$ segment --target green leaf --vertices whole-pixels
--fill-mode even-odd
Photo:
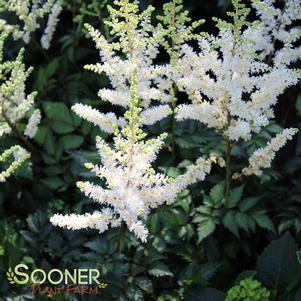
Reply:
[[[256,213],[252,214],[252,216],[253,220],[254,219],[258,226],[264,229],[273,231],[274,233],[275,231],[274,226],[272,220],[264,213]]]
[[[220,267],[220,263],[213,262],[209,262],[207,263],[202,265],[200,269],[203,279],[206,279],[204,280],[208,281],[213,278],[213,277],[216,273],[219,267]]]
[[[227,201],[226,207],[231,208],[235,207],[241,199],[244,187],[244,185],[241,186],[236,188],[232,190],[231,191],[229,197]]]
[[[60,58],[55,58],[45,67],[41,67],[39,68],[37,73],[37,77],[34,83],[34,89],[32,90],[37,90],[42,92],[38,94],[45,93],[54,88],[55,88],[56,80],[52,78],[56,71],[58,67]]]
[[[43,169],[45,170],[43,170],[46,175],[49,176],[55,176],[61,173],[62,173],[62,172],[61,168],[60,168],[56,166],[50,166],[45,168]]]
[[[73,121],[72,117],[71,112],[65,104],[61,102],[47,102],[47,101],[43,103],[43,104],[46,115],[49,119],[51,119],[55,121],[60,121],[73,125]]]
[[[94,140],[95,140],[97,136],[102,137],[100,138],[106,139],[109,135],[109,134],[99,129],[101,128],[98,127],[93,127],[91,132],[90,135],[91,139]]]
[[[238,212],[235,213],[235,220],[239,227],[243,229],[248,232],[249,229],[248,224],[248,216],[244,213],[238,211]]]
[[[142,277],[139,277],[135,278],[135,282],[136,284],[139,288],[147,293],[151,294],[153,291],[153,285],[151,280],[146,277],[140,276]]]
[[[189,137],[181,138],[183,137],[179,137],[176,139],[176,143],[180,148],[189,149],[198,147],[200,144],[195,142],[192,138],[193,137]]]
[[[231,210],[227,212],[223,220],[223,223],[226,228],[230,231],[237,236],[239,236],[238,226],[235,220],[235,211]]]
[[[160,216],[159,212],[157,212],[153,214],[149,219],[149,225],[150,233],[155,233],[159,231],[160,227]]]
[[[51,155],[54,155],[55,151],[55,141],[53,133],[50,131],[48,131],[44,144],[44,148],[47,153]]]
[[[171,167],[167,169],[166,172],[166,173],[169,177],[174,178],[178,177],[181,173],[179,169],[174,167]]]
[[[252,208],[258,203],[259,199],[255,197],[250,197],[248,198],[247,198],[243,200],[239,203],[239,207],[240,211],[245,212],[246,212],[250,209]]]
[[[26,219],[28,226],[28,227],[31,231],[35,233],[39,233],[40,232],[40,228],[39,221],[35,216],[30,216]]]
[[[127,287],[126,291],[126,295],[129,299],[130,300],[144,301],[144,298],[142,293],[140,289],[131,285]]]
[[[156,277],[171,276],[173,276],[173,273],[169,270],[168,266],[161,262],[155,262],[152,266],[148,271],[149,274]]]
[[[256,230],[256,224],[255,222],[250,215],[247,215],[247,220],[249,229],[253,232],[257,231]]]
[[[51,123],[51,127],[55,133],[60,134],[67,134],[73,132],[75,130],[75,126],[67,122],[58,120],[56,121]]]
[[[46,71],[47,76],[49,77],[53,76],[57,69],[59,65],[59,58],[56,58],[54,59],[47,65],[45,69]]]
[[[258,278],[267,288],[271,288],[284,291],[300,272],[300,266],[297,259],[296,254],[296,245],[295,241],[289,233],[285,233],[280,239],[274,241],[267,247],[265,249],[262,254],[258,259],[257,264]]]
[[[105,254],[107,251],[108,244],[106,240],[102,239],[98,239],[96,240],[85,243],[87,244],[83,245],[91,250],[101,254]]]
[[[201,221],[198,225],[198,229],[197,227],[198,233],[198,242],[200,242],[214,232],[216,225],[214,221],[209,217],[203,217]]]
[[[34,138],[34,139],[37,143],[41,145],[42,144],[43,144],[46,138],[48,132],[48,128],[44,125],[40,125],[38,128],[38,130]]]
[[[81,133],[86,136],[87,134],[88,136],[91,131],[92,129],[92,124],[88,123],[87,121],[83,121],[83,122],[81,126]]]
[[[51,156],[48,155],[44,153],[42,153],[42,157],[44,162],[49,165],[55,164],[56,163],[56,159]]]
[[[60,138],[59,143],[63,143],[62,144],[65,150],[71,149],[75,149],[80,147],[84,141],[84,139],[82,136],[76,135],[67,135]]]
[[[50,177],[42,180],[41,181],[44,185],[48,187],[52,190],[58,190],[60,188],[64,187],[66,184],[63,180],[58,177]]]
[[[73,122],[74,126],[78,127],[82,124],[83,120],[82,118],[78,116],[75,112],[71,111],[71,115],[73,119]]]
[[[224,196],[224,185],[222,184],[217,184],[211,189],[210,194],[209,194],[214,203],[215,204],[216,204],[220,203]]]

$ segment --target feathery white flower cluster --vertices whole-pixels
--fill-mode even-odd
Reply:
[[[143,121],[145,125],[150,125],[168,116],[171,112],[168,106],[160,103],[169,102],[171,98],[168,92],[165,74],[167,70],[163,67],[153,65],[153,61],[157,57],[159,44],[163,39],[165,32],[162,28],[154,28],[151,23],[152,6],[148,7],[143,13],[139,14],[139,5],[136,1],[132,3],[126,0],[116,2],[118,9],[115,9],[109,6],[109,10],[111,15],[111,21],[106,21],[107,25],[111,28],[111,33],[117,37],[118,41],[109,43],[102,34],[91,26],[86,24],[86,28],[96,44],[97,49],[100,51],[101,63],[85,66],[85,68],[100,74],[105,73],[110,80],[112,89],[104,88],[99,90],[98,96],[103,100],[122,107],[128,110],[128,101],[130,94],[130,88],[129,84],[133,70],[137,70],[138,82],[138,94],[140,101],[140,106],[145,109]],[[124,119],[120,119],[112,113],[106,115],[99,113],[97,119],[97,125],[103,130],[110,133],[113,133],[113,124],[120,127],[125,126]],[[87,106],[82,112],[78,106],[74,108],[76,113],[83,118],[93,122],[91,118],[87,118]],[[155,102],[158,106],[152,107],[152,102]],[[90,111],[93,116],[96,111]]]
[[[77,215],[54,215],[50,221],[55,225],[72,229],[95,228],[102,232],[111,227],[125,225],[143,242],[147,241],[148,231],[143,223],[152,209],[164,203],[171,204],[179,192],[191,184],[203,180],[210,171],[213,162],[226,167],[227,181],[225,196],[229,196],[231,171],[229,164],[232,144],[241,140],[245,141],[266,126],[274,116],[273,108],[279,95],[287,88],[297,83],[301,75],[297,71],[289,69],[287,63],[270,66],[263,58],[259,58],[258,53],[263,50],[256,40],[259,36],[263,25],[256,22],[250,23],[246,20],[249,10],[238,0],[232,0],[236,11],[228,14],[234,18],[234,25],[218,20],[219,36],[201,35],[199,39],[200,52],[196,53],[193,48],[182,43],[194,37],[191,30],[196,27],[181,28],[187,35],[183,37],[177,37],[179,24],[185,25],[187,14],[183,12],[182,19],[176,24],[170,24],[173,20],[166,12],[172,11],[180,12],[182,0],[174,0],[170,5],[165,7],[165,16],[161,17],[164,25],[174,26],[164,30],[162,26],[154,27],[150,23],[152,7],[139,14],[138,1],[120,0],[114,2],[119,9],[109,8],[111,19],[106,22],[114,36],[110,44],[99,32],[89,25],[86,26],[100,51],[101,63],[87,66],[87,69],[106,74],[111,82],[111,89],[100,89],[99,95],[102,99],[127,109],[123,117],[118,117],[112,113],[102,113],[90,106],[79,104],[73,106],[73,110],[80,116],[109,133],[114,133],[113,145],[109,146],[103,139],[97,137],[97,148],[103,164],[97,166],[87,162],[86,167],[102,180],[103,186],[88,182],[79,182],[78,186],[82,192],[104,208],[91,214]],[[174,102],[176,94],[172,92],[174,84],[187,94],[193,103],[177,106],[177,120],[195,119],[219,132],[227,143],[226,160],[212,156],[208,159],[200,158],[179,177],[172,179],[161,173],[157,173],[151,167],[164,143],[165,134],[153,139],[146,140],[146,135],[141,129],[143,125],[150,125],[170,114],[169,101]],[[296,129],[287,129],[273,139],[265,148],[258,150],[250,157],[249,164],[242,172],[246,175],[260,175],[263,168],[269,167],[276,152],[296,133]],[[153,62],[157,55],[160,39],[164,41],[162,45],[171,53],[171,64],[161,67],[153,66]],[[174,35],[173,40],[177,45],[176,49],[166,44],[168,34]],[[153,102],[164,102],[159,106],[153,106]]]
[[[7,29],[12,29],[12,32],[14,39],[22,39],[26,44],[29,43],[31,34],[35,31],[40,28],[39,19],[43,18],[50,12],[47,26],[44,34],[42,40],[42,46],[46,48],[49,47],[54,30],[58,20],[58,16],[61,10],[61,0],[56,1],[54,0],[0,0],[0,12],[4,11],[8,11],[14,13],[20,22],[24,24],[21,25],[19,24],[8,24],[6,20],[0,20],[4,24]]]
[[[4,43],[8,35],[11,34],[11,30],[8,30],[1,22],[0,27],[0,91],[0,139],[4,134],[9,134],[13,131],[20,133],[17,127],[18,123],[26,117],[34,105],[35,91],[27,96],[25,92],[25,82],[31,71],[31,69],[26,70],[25,66],[22,60],[24,50],[20,51],[15,61],[4,61],[3,52]],[[3,153],[0,157],[0,162],[7,162],[13,153],[15,159],[7,169],[0,174],[0,181],[3,182],[8,177],[30,156],[28,152],[19,146],[14,146]],[[31,116],[24,132],[25,135],[31,138],[36,134],[37,128],[41,118],[40,110],[35,110]]]
[[[182,56],[179,62],[179,67],[181,75],[177,83],[179,88],[187,93],[193,104],[180,105],[177,109],[177,120],[194,119],[199,121],[209,127],[216,129],[230,143],[236,142],[240,140],[249,140],[253,133],[259,133],[262,128],[268,125],[274,114],[273,108],[277,101],[278,96],[283,93],[286,88],[296,84],[301,77],[300,72],[291,69],[285,64],[271,66],[258,56],[258,36],[249,34],[261,29],[262,25],[257,22],[250,23],[246,21],[249,10],[237,0],[233,2],[236,11],[230,14],[234,19],[234,25],[218,20],[219,33],[217,37],[206,35],[200,38],[199,43],[200,50],[197,54],[191,46],[183,45]]]
[[[285,145],[287,141],[292,139],[294,134],[295,135],[299,130],[292,128],[288,129],[285,129],[270,141],[268,143],[266,147],[258,149],[253,153],[249,159],[249,166],[243,169],[242,172],[243,174],[248,176],[254,174],[258,176],[262,175],[262,169],[267,168],[271,166],[271,162],[274,158],[277,151]]]
[[[88,227],[97,229],[101,232],[107,230],[109,224],[113,227],[119,226],[123,220],[127,225],[130,231],[134,232],[136,236],[145,242],[147,238],[148,232],[142,221],[146,219],[151,209],[155,208],[164,203],[170,203],[175,200],[177,193],[191,184],[204,179],[210,171],[212,160],[199,159],[195,165],[189,167],[186,173],[173,180],[160,173],[155,173],[151,166],[152,163],[156,158],[157,153],[162,146],[164,136],[144,142],[140,141],[133,144],[119,134],[114,141],[115,148],[111,149],[101,138],[98,138],[97,147],[102,160],[102,166],[87,164],[86,167],[90,169],[100,178],[106,181],[107,189],[89,182],[79,182],[78,186],[85,195],[91,198],[100,205],[104,205],[111,209],[109,214],[103,214],[98,212],[97,215],[55,215],[50,220],[54,225],[67,227],[74,230]]]
[[[91,163],[86,164],[87,168],[94,172],[97,177],[104,179],[107,187],[106,189],[89,182],[79,182],[78,186],[85,195],[91,198],[96,202],[113,210],[105,211],[104,216],[98,212],[91,215],[65,215],[56,215],[51,218],[51,221],[54,225],[67,227],[71,229],[77,229],[90,227],[98,229],[101,232],[107,230],[109,224],[113,227],[119,226],[124,221],[130,230],[144,243],[147,239],[148,231],[143,223],[151,209],[155,208],[164,203],[170,203],[174,201],[178,192],[185,188],[190,184],[204,179],[205,175],[210,172],[212,162],[216,159],[212,158],[207,160],[203,159],[199,159],[195,165],[190,166],[185,174],[173,180],[160,173],[156,173],[152,168],[152,164],[163,145],[163,141],[166,135],[162,134],[160,137],[144,141],[145,135],[140,128],[142,121],[140,114],[142,109],[138,107],[139,102],[138,91],[137,72],[134,71],[131,78],[130,97],[128,101],[129,111],[124,115],[129,125],[121,130],[114,138],[114,147],[112,148],[101,138],[97,137],[97,148],[102,160],[101,166],[91,164]]]
[[[192,22],[188,11],[184,9],[183,4],[183,0],[173,0],[163,5],[163,15],[157,17],[159,21],[161,21],[167,32],[166,34],[167,40],[169,39],[171,43],[165,41],[163,45],[171,57],[171,60],[177,59],[177,55],[183,45],[189,41],[197,39],[199,35],[194,32],[200,25],[204,23],[203,19]]]
[[[17,123],[24,119],[26,115],[34,106],[34,99],[36,92],[26,95],[25,90],[25,82],[29,75],[32,69],[30,67],[27,71],[24,64],[22,61],[24,51],[21,49],[15,61],[3,62],[3,55],[1,55],[0,62],[2,68],[0,72],[1,77],[0,94],[0,136],[11,133],[12,129],[16,127]],[[30,127],[34,126],[36,128],[39,120],[37,111],[35,111],[34,115],[25,131],[32,136],[36,130]],[[4,39],[0,43],[3,48]]]
[[[48,18],[47,25],[44,31],[43,35],[41,39],[41,44],[44,49],[49,49],[57,24],[59,21],[59,16],[63,8],[60,2],[61,1],[57,1],[52,7]]]
[[[268,55],[272,55],[275,50],[275,42],[279,41],[283,44],[283,48],[275,52],[274,63],[277,65],[284,64],[288,64],[297,60],[301,59],[301,46],[294,47],[295,42],[300,41],[301,35],[301,29],[295,23],[301,20],[301,0],[290,0],[284,1],[282,8],[277,6],[276,0],[253,0],[252,3],[261,22],[261,30],[256,32],[262,37],[259,40],[261,45],[257,44],[262,52],[263,50],[262,56]],[[249,34],[255,33],[253,32]]]
[[[187,93],[192,101],[191,105],[183,105],[178,107],[177,119],[182,120],[188,118],[192,118],[216,129],[233,141],[238,141],[239,139],[248,140],[252,133],[257,133],[268,124],[270,119],[274,117],[273,109],[278,97],[287,88],[297,83],[301,74],[284,65],[280,67],[271,67],[262,61],[257,60],[256,48],[251,37],[245,36],[245,31],[241,33],[240,40],[235,40],[235,34],[226,29],[221,29],[218,37],[202,38],[199,43],[201,50],[198,54],[189,46],[183,47],[183,57],[180,62],[182,76],[178,82],[178,86]]]
[[[199,34],[195,33],[195,30],[206,21],[200,20],[192,22],[188,11],[184,9],[183,0],[173,0],[168,2],[163,5],[163,15],[159,15],[157,18],[162,24],[162,25],[165,30],[165,39],[161,42],[170,57],[170,63],[164,68],[166,69],[165,74],[167,76],[168,80],[165,81],[166,90],[169,90],[171,94],[172,100],[173,112],[175,108],[176,97],[175,86],[175,82],[178,76],[178,69],[177,71],[178,60],[181,55],[181,51],[184,44],[193,40],[197,40],[199,38]]]
[[[106,207],[108,211],[97,212],[91,215],[56,215],[51,218],[51,222],[55,225],[76,229],[93,227],[102,232],[106,230],[110,224],[113,228],[124,223],[143,242],[147,241],[148,231],[143,222],[147,217],[151,210],[164,203],[170,203],[174,201],[178,193],[192,183],[203,180],[210,171],[212,163],[216,161],[215,157],[207,159],[200,158],[195,164],[188,167],[187,172],[175,179],[172,179],[161,173],[156,173],[152,167],[159,151],[163,146],[166,135],[164,134],[157,138],[145,140],[146,134],[140,129],[144,125],[152,124],[169,114],[169,106],[165,105],[150,107],[150,101],[159,100],[163,94],[159,89],[153,86],[153,76],[158,73],[155,67],[150,66],[156,53],[156,44],[162,35],[150,25],[150,15],[152,8],[148,9],[140,15],[138,11],[138,2],[131,3],[127,0],[115,1],[120,10],[110,8],[111,20],[107,24],[112,27],[112,32],[119,38],[119,42],[109,44],[93,27],[87,26],[101,52],[103,63],[88,68],[100,73],[105,72],[110,78],[113,89],[100,91],[100,96],[104,99],[127,108],[124,118],[118,118],[114,115],[101,113],[91,107],[79,104],[74,106],[73,110],[79,115],[103,129],[109,132],[114,131],[115,136],[112,148],[102,138],[97,138],[97,148],[101,157],[102,165],[85,164],[87,168],[105,182],[106,188],[87,182],[79,182],[78,186],[83,193],[101,205]],[[117,50],[123,52],[126,56],[125,61],[115,54]],[[122,128],[119,132],[117,126]]]
[[[111,133],[114,131],[114,127],[124,127],[126,126],[126,122],[124,118],[120,117],[119,118],[113,113],[102,113],[88,105],[80,104],[75,104],[72,108],[72,109],[77,115],[99,127],[102,131],[106,132]]]
[[[24,135],[30,138],[32,138],[36,135],[38,128],[39,123],[40,125],[41,117],[41,113],[39,109],[36,109],[32,114],[30,118],[29,119],[24,132]]]
[[[61,227],[66,227],[69,229],[76,230],[83,229],[87,228],[96,229],[102,232],[106,231],[113,219],[113,211],[108,208],[101,211],[96,211],[91,214],[77,215],[79,214],[72,214],[64,216],[59,214],[52,216],[50,220],[53,225]]]

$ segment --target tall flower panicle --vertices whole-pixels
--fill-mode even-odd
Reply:
[[[171,99],[171,107],[172,111],[171,126],[172,130],[171,137],[171,147],[173,155],[175,154],[175,146],[176,126],[175,111],[177,103],[177,90],[178,92],[177,82],[179,75],[178,65],[181,54],[181,50],[183,45],[193,40],[197,40],[199,36],[195,31],[200,25],[204,23],[204,20],[200,20],[192,22],[188,11],[184,9],[183,0],[171,0],[171,1],[163,5],[163,15],[156,16],[160,22],[159,26],[162,26],[165,30],[165,36],[161,43],[167,52],[170,58],[170,62],[165,67],[164,79],[162,82],[162,76],[158,75],[158,83],[164,85],[164,89],[168,91]]]
[[[32,114],[29,119],[24,132],[24,135],[30,138],[33,138],[36,134],[38,130],[38,125],[40,124],[41,118],[41,113],[39,109],[36,109]]]
[[[219,132],[228,145],[241,141],[249,140],[254,133],[258,133],[269,124],[274,115],[273,109],[279,96],[289,87],[296,84],[300,78],[300,71],[291,69],[285,64],[278,65],[274,64],[269,65],[266,61],[258,56],[257,36],[249,33],[262,29],[262,23],[256,21],[251,23],[246,20],[250,10],[237,0],[233,1],[235,11],[229,14],[234,20],[233,24],[217,20],[219,32],[218,37],[205,34],[199,39],[200,52],[196,52],[191,46],[183,45],[182,57],[179,63],[182,75],[178,82],[178,86],[187,93],[192,103],[178,106],[176,118],[180,121],[186,119],[195,119]]]
[[[29,112],[34,107],[34,99],[36,92],[26,95],[25,88],[25,82],[32,70],[31,68],[27,69],[22,61],[24,50],[21,50],[18,55],[15,61],[3,62],[3,52],[0,56],[0,62],[1,66],[0,75],[1,80],[0,89],[0,137],[11,132],[21,120],[23,120]],[[0,47],[2,52],[4,42],[5,32],[2,31],[0,39]]]
[[[4,61],[3,49],[6,38],[10,35],[12,30],[7,28],[2,22],[0,25],[0,137],[13,132],[23,137],[25,141],[27,141],[20,131],[19,128],[19,123],[24,121],[34,107],[34,99],[36,92],[26,95],[25,88],[25,82],[31,72],[31,68],[27,69],[22,61],[24,49],[20,51],[15,61]],[[19,146],[14,146],[2,154],[0,160],[1,163],[10,161],[11,163],[9,167],[0,174],[0,181],[2,182],[12,174],[25,160],[29,158],[29,153]],[[41,118],[39,110],[35,110],[31,116],[23,134],[33,139],[37,131],[37,127]],[[16,159],[12,163],[10,158]]]
[[[49,49],[57,24],[59,21],[59,16],[63,8],[59,0],[52,6],[48,19],[47,25],[44,31],[43,35],[41,39],[41,44],[44,49]]]
[[[171,58],[172,64],[176,63],[182,47],[187,42],[198,39],[199,34],[195,33],[196,29],[206,21],[200,20],[192,22],[188,10],[185,10],[183,6],[183,0],[171,0],[171,1],[163,5],[163,15],[158,15],[158,19],[166,30],[165,39],[162,43],[165,48],[169,54]]]
[[[102,165],[86,164],[86,167],[105,183],[105,187],[89,182],[79,182],[78,187],[86,196],[91,198],[105,209],[90,214],[80,215],[63,215],[57,214],[51,217],[51,222],[55,225],[72,229],[95,228],[102,232],[106,230],[109,226],[114,227],[126,224],[129,230],[135,234],[142,242],[146,242],[148,234],[144,222],[151,210],[164,203],[170,203],[174,201],[178,193],[192,183],[203,180],[210,171],[212,163],[216,161],[215,156],[208,159],[201,158],[194,164],[187,168],[187,172],[175,179],[170,178],[164,174],[155,172],[152,165],[164,143],[165,133],[158,137],[146,140],[146,135],[141,128],[147,119],[150,124],[156,116],[162,114],[159,108],[145,109],[145,98],[141,92],[150,87],[143,84],[143,74],[146,70],[144,63],[140,61],[141,48],[149,45],[148,39],[153,42],[154,37],[149,35],[144,27],[138,31],[136,27],[139,22],[148,22],[149,13],[152,9],[147,9],[143,14],[138,14],[137,3],[122,0],[117,2],[120,8],[118,12],[110,7],[112,18],[110,25],[116,35],[120,38],[119,42],[107,47],[102,44],[100,48],[111,53],[115,48],[126,52],[128,66],[123,66],[124,62],[114,54],[108,61],[99,67],[101,69],[105,68],[106,72],[116,72],[109,70],[115,68],[115,62],[120,73],[125,72],[117,82],[117,74],[111,75],[112,86],[116,88],[109,91],[112,95],[121,93],[120,88],[124,89],[120,98],[127,110],[124,116],[125,126],[118,131],[114,126],[114,141],[113,146],[109,146],[103,139],[97,137],[97,148],[101,158]],[[83,107],[82,111],[78,105],[74,108],[88,120],[96,124],[100,123],[102,116],[94,112],[92,108]],[[109,45],[97,32],[95,40]],[[121,12],[124,17],[124,23],[119,20]]]
[[[287,64],[301,59],[301,46],[295,46],[300,42],[301,34],[301,28],[295,24],[301,21],[301,0],[290,0],[284,1],[280,7],[276,0],[253,0],[252,3],[260,20],[262,25],[258,33],[261,37],[257,40],[261,42],[257,44],[262,52],[261,54],[263,57],[266,55],[273,59],[276,65]],[[283,47],[275,52],[275,42],[282,43]]]
[[[73,229],[88,228],[95,228],[102,232],[107,230],[108,226],[114,227],[120,226],[121,222],[125,222],[129,229],[143,242],[147,240],[148,231],[143,223],[152,209],[164,203],[170,203],[174,201],[178,192],[185,188],[190,184],[202,180],[210,172],[211,164],[214,159],[199,159],[195,165],[190,166],[185,174],[173,180],[162,173],[156,173],[151,166],[164,142],[165,135],[145,141],[145,135],[141,128],[142,120],[140,114],[137,78],[137,72],[133,71],[131,83],[131,94],[129,102],[129,109],[125,115],[128,125],[115,135],[113,149],[102,139],[97,137],[97,148],[102,160],[102,166],[89,163],[85,165],[98,177],[104,180],[107,188],[87,182],[79,182],[78,186],[83,193],[101,205],[107,207],[106,211],[95,212],[91,215],[55,215],[50,219],[54,225],[66,227]]]
[[[123,0],[115,2],[117,8],[108,6],[111,17],[106,23],[111,30],[110,32],[114,37],[111,43],[97,30],[91,26],[86,24],[89,35],[93,38],[100,53],[101,62],[94,65],[87,65],[85,68],[100,74],[105,73],[111,82],[111,88],[106,88],[100,89],[98,94],[101,99],[128,110],[128,101],[130,93],[130,88],[129,84],[133,70],[137,70],[138,84],[137,92],[140,100],[140,105],[146,110],[156,104],[156,112],[159,114],[154,114],[155,110],[145,113],[145,124],[150,125],[169,115],[172,111],[165,105],[161,103],[170,101],[169,91],[165,89],[164,84],[165,79],[162,77],[158,82],[159,74],[165,74],[165,70],[164,66],[156,66],[152,63],[157,56],[160,43],[162,40],[165,32],[161,27],[155,28],[151,23],[151,15],[154,9],[150,6],[140,14],[139,9],[139,3],[136,1]],[[113,132],[114,125],[120,126],[124,126],[124,120],[120,119],[112,113],[108,114],[99,113],[97,119],[97,125],[103,130],[110,133]],[[93,108],[86,106],[82,114],[77,104],[73,109],[80,116],[95,123],[95,119],[91,120]]]
[[[243,174],[248,176],[253,174],[259,176],[262,174],[262,169],[266,168],[271,167],[271,161],[275,158],[275,153],[285,145],[287,141],[292,139],[294,134],[295,135],[299,130],[292,128],[284,130],[269,141],[267,145],[263,148],[258,149],[250,156],[249,161],[249,166],[244,168],[242,171]]]

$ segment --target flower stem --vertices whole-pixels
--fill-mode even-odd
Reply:
[[[122,245],[121,243],[125,233],[126,227],[126,223],[123,221],[122,220],[119,230],[119,234],[117,244],[117,249],[120,254],[121,252],[121,245]]]
[[[176,133],[176,114],[175,109],[176,111],[176,106],[177,88],[175,84],[174,83],[172,90],[173,97],[172,102],[172,142],[171,140],[172,156],[174,160],[176,155],[175,149]]]
[[[225,201],[227,204],[229,197],[231,185],[231,153],[232,147],[231,143],[229,139],[228,138],[225,142],[226,146],[226,177],[225,194]]]
[[[175,149],[176,131],[176,115],[177,95],[178,91],[177,86],[175,82],[173,82],[171,93],[172,95],[172,104],[171,102],[172,108],[172,138],[171,145],[172,151],[171,149],[173,161],[174,159],[175,161],[176,153]],[[171,43],[170,55],[171,59],[171,64],[173,68],[177,68],[176,67],[178,60],[178,54],[176,48],[176,42],[174,34],[172,34]],[[176,10],[176,1],[174,0],[171,2],[173,3],[172,16],[170,27],[172,33],[176,33],[176,19],[177,15]]]

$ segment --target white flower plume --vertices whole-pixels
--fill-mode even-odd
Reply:
[[[59,16],[63,8],[62,9],[61,1],[59,0],[52,6],[48,19],[47,25],[44,31],[43,35],[41,39],[41,44],[44,49],[49,49],[57,24],[59,21]]]
[[[72,107],[72,109],[77,115],[99,127],[101,130],[109,133],[113,133],[114,131],[114,127],[125,127],[126,125],[126,121],[124,118],[120,117],[119,118],[113,113],[102,113],[95,109],[90,106],[81,104],[77,104]]]
[[[41,117],[41,113],[39,109],[36,109],[32,114],[30,118],[29,119],[24,132],[24,135],[30,137],[28,138],[32,138],[36,135],[38,128],[39,123],[40,125]]]
[[[151,209],[155,208],[164,203],[172,203],[175,199],[179,191],[191,184],[201,180],[210,172],[212,160],[199,159],[195,165],[190,166],[185,174],[173,180],[163,174],[154,172],[151,165],[163,143],[163,137],[142,142],[138,142],[127,147],[128,141],[120,136],[116,136],[114,144],[115,148],[111,149],[101,138],[98,138],[97,147],[102,160],[102,166],[87,164],[86,166],[100,178],[105,180],[107,189],[89,182],[79,182],[78,186],[85,195],[91,198],[99,204],[112,209],[110,218],[99,213],[92,215],[77,216],[73,215],[66,216],[56,215],[50,219],[54,225],[60,226],[64,226],[70,229],[95,228],[102,232],[107,229],[112,220],[114,220],[114,227],[118,226],[123,220],[129,228],[142,242],[146,242],[148,231],[143,222],[147,217]],[[98,220],[102,224],[101,228],[95,226]]]
[[[270,141],[268,143],[266,147],[257,150],[250,156],[249,161],[249,166],[243,169],[242,172],[244,175],[249,176],[253,174],[259,176],[262,174],[262,169],[271,167],[271,163],[275,156],[277,151],[285,145],[287,141],[292,139],[294,135],[298,132],[299,129],[291,128],[289,129],[285,129]]]

